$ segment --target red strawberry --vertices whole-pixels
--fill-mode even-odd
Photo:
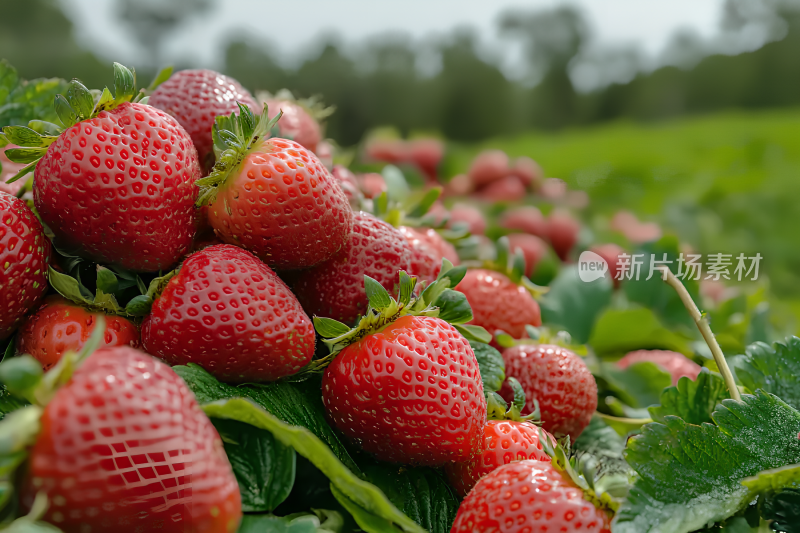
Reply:
[[[372,199],[387,191],[387,186],[382,175],[378,173],[366,173],[359,176],[360,188],[366,198]]]
[[[504,274],[490,270],[480,269],[470,269],[455,290],[461,292],[466,295],[472,309],[474,318],[472,324],[483,327],[491,333],[499,329],[515,338],[522,338],[525,334],[525,325],[541,326],[541,312],[538,304],[525,288],[514,283]],[[529,399],[530,405],[534,404]]]
[[[610,516],[586,498],[583,492],[570,478],[547,461],[527,460],[501,466],[480,480],[460,505],[451,533],[492,533],[559,532],[611,533]]]
[[[483,449],[476,455],[467,461],[459,462],[446,466],[446,473],[451,484],[461,496],[465,496],[479,480],[499,467],[512,462],[530,459],[544,461],[551,461],[539,440],[539,428],[531,423],[508,420],[489,420],[484,427],[483,442]],[[550,435],[544,432],[548,438],[553,439]]]
[[[256,111],[261,109],[250,93],[236,80],[212,70],[202,69],[179,71],[158,87],[150,97],[149,104],[170,114],[183,126],[192,139],[201,161],[207,170],[212,166],[214,157],[213,151],[212,128],[216,116],[238,112],[237,102],[247,106]]]
[[[280,137],[291,139],[312,152],[316,152],[318,145],[322,139],[321,126],[305,107],[296,101],[280,98],[272,98],[265,101],[269,108],[269,117],[274,118],[281,110],[284,114],[277,123]]]
[[[331,172],[332,176],[337,180],[343,192],[352,208],[359,208],[362,202],[363,196],[360,190],[356,176],[348,168],[341,165],[335,165]]]
[[[24,185],[27,179],[21,179],[13,183],[5,183],[18,173],[25,165],[21,163],[16,163],[9,160],[5,155],[5,151],[11,149],[18,148],[16,145],[10,144],[0,149],[0,166],[2,166],[2,171],[0,171],[0,192],[5,192],[12,195],[17,195]]]
[[[524,185],[520,178],[514,175],[510,175],[491,183],[478,192],[477,196],[484,200],[492,202],[510,202],[522,199],[526,195],[526,190]]]
[[[516,159],[511,169],[511,174],[519,178],[527,188],[535,191],[539,189],[544,176],[541,168],[537,162],[527,156],[523,156]]]
[[[541,239],[533,235],[525,234],[511,234],[507,236],[509,242],[509,246],[512,253],[517,249],[521,250],[526,261],[525,275],[529,277],[534,273],[539,262],[548,252],[548,245]]]
[[[560,210],[551,212],[548,218],[548,238],[555,252],[562,261],[568,261],[570,252],[577,242],[581,227],[579,222],[571,216],[569,212]]]
[[[366,144],[365,152],[369,159],[394,163],[405,161],[408,157],[407,148],[404,141],[397,139],[373,139]]]
[[[359,212],[355,214],[353,229],[347,244],[329,260],[315,267],[299,273],[292,282],[292,288],[308,314],[333,318],[347,324],[353,323],[366,309],[366,293],[364,287],[364,275],[369,275],[389,291],[395,286],[398,270],[410,271],[411,250],[405,238],[397,229],[365,212]]]
[[[50,146],[36,167],[34,178],[34,202],[40,217],[54,233],[56,244],[100,263],[117,265],[132,271],[156,271],[172,267],[189,248],[195,233],[196,213],[193,205],[197,194],[196,181],[200,176],[197,154],[187,133],[172,117],[153,107],[136,103],[124,103],[109,111],[101,111],[97,116],[69,127]]]
[[[241,504],[238,486],[216,431],[181,378],[166,365],[129,346],[100,349],[90,356],[47,406],[41,419],[41,431],[31,451],[21,497],[22,506],[30,508],[37,491],[46,494],[50,504],[43,518],[67,533],[113,531],[117,533],[162,532],[235,533],[241,518]]]
[[[567,194],[567,184],[563,180],[556,178],[548,178],[543,181],[539,191],[540,195],[545,198],[551,200],[559,200],[564,198]]]
[[[534,235],[544,239],[548,239],[548,228],[547,221],[537,207],[531,206],[523,206],[505,211],[500,220],[499,225],[505,229],[518,230]]]
[[[509,172],[509,159],[505,152],[498,150],[485,150],[479,154],[473,161],[468,173],[474,185],[479,188],[501,179],[507,176]]]
[[[620,267],[620,262],[619,255],[626,253],[622,248],[615,244],[611,243],[606,243],[608,244],[597,245],[590,248],[590,250],[598,255],[605,260],[609,268],[609,274],[615,286],[619,286],[620,281],[617,277]]]
[[[39,222],[25,202],[5,192],[0,192],[0,303],[0,341],[11,335],[20,321],[29,310],[34,307],[47,290],[47,267],[50,261],[51,246]]]
[[[634,214],[628,211],[618,211],[612,218],[610,228],[621,233],[632,243],[637,244],[654,241],[660,238],[662,234],[660,226],[654,222],[646,223],[641,223]]]
[[[411,249],[410,274],[418,277],[419,281],[425,281],[429,283],[435,280],[441,270],[442,258],[446,258],[455,265],[459,263],[454,247],[443,238],[434,230],[430,228],[416,228],[401,226],[397,229],[404,235]]]
[[[459,265],[459,259],[455,247],[443,237],[438,232],[431,228],[421,227],[416,227],[414,230],[418,238],[435,250],[440,257],[448,259],[453,265]]]
[[[473,192],[474,188],[470,178],[465,174],[459,174],[450,179],[445,185],[443,194],[446,196],[465,196]]]
[[[481,211],[477,208],[468,204],[458,203],[453,206],[450,212],[450,218],[448,222],[448,227],[452,227],[458,223],[465,223],[470,233],[479,235],[483,235],[486,231],[487,223]]]
[[[201,193],[198,205],[209,204],[209,222],[222,240],[245,248],[273,267],[286,270],[310,267],[328,259],[345,244],[352,228],[352,210],[337,181],[310,150],[293,141],[275,138],[265,140],[275,121],[268,121],[266,107],[259,117],[254,117],[248,108],[242,106],[239,117],[233,115],[219,120],[219,135],[226,140],[230,157],[219,162],[209,176],[200,181]]]
[[[327,169],[332,170],[334,167],[333,162],[334,152],[334,148],[330,142],[323,140],[318,143],[315,152],[320,161]]]
[[[323,401],[333,425],[367,451],[386,461],[431,465],[438,465],[469,458],[479,443],[486,416],[486,403],[476,358],[468,341],[452,326],[440,319],[422,316],[403,316],[380,330],[370,334],[343,349],[326,369],[322,384]]]
[[[70,351],[78,352],[82,349],[94,330],[97,318],[103,314],[92,312],[61,297],[56,295],[47,297],[37,311],[26,319],[20,327],[16,341],[16,350],[18,354],[29,354],[41,363],[45,371],[57,363],[65,352]],[[102,346],[139,345],[139,332],[137,326],[126,318],[108,314],[105,318],[105,332]]]
[[[197,363],[221,380],[234,383],[270,381],[293,374],[310,361],[315,350],[315,335],[313,325],[288,287],[271,269],[247,251],[228,245],[214,245],[195,253],[186,260],[153,304],[151,311],[142,324],[142,342],[146,351],[173,364]]]
[[[414,163],[428,180],[433,182],[437,181],[438,167],[444,155],[445,148],[442,142],[437,139],[427,138],[429,139],[418,139],[410,141],[408,145],[408,160]]]
[[[594,378],[581,358],[571,351],[559,346],[543,344],[539,345],[520,344],[502,351],[506,367],[506,376],[517,378],[526,394],[526,406],[522,411],[523,415],[532,413],[534,404],[534,399],[538,401],[544,429],[556,436],[569,435],[573,440],[577,438],[590,421],[597,406],[597,387]],[[513,393],[507,382],[500,393],[508,402],[513,398]]]
[[[672,384],[676,386],[680,378],[685,376],[692,380],[696,380],[701,370],[700,366],[680,353],[666,350],[637,350],[627,354],[616,363],[618,367],[624,369],[632,364],[640,362],[652,362],[667,371],[672,377]]]

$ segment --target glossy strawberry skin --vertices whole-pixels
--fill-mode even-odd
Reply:
[[[26,313],[34,307],[47,290],[47,269],[51,255],[51,246],[40,223],[25,202],[5,192],[0,192],[0,303],[0,341],[11,335]]]
[[[334,426],[368,452],[385,461],[429,465],[438,465],[469,458],[479,445],[486,414],[486,403],[476,358],[468,342],[452,326],[437,318],[404,316],[382,329],[345,348],[326,369],[322,383],[322,396],[328,415]]]
[[[544,452],[542,444],[539,439],[539,428],[531,423],[506,420],[490,420],[485,424],[483,438],[483,448],[469,460],[448,465],[445,468],[449,481],[461,496],[465,496],[479,480],[501,466],[515,461],[528,460],[550,461],[550,457]],[[541,430],[548,439],[555,445],[555,440],[546,431]]]
[[[430,283],[434,281],[440,272],[443,258],[450,260],[454,265],[458,265],[458,258],[453,247],[431,228],[414,228],[401,225],[398,229],[406,239],[411,250],[410,275],[416,276],[418,280]]]
[[[219,237],[226,242],[246,248],[275,269],[295,269],[311,267],[328,259],[340,250],[349,237],[352,226],[353,214],[347,199],[335,179],[313,154],[294,141],[274,138],[265,141],[255,150],[249,152],[236,172],[222,185],[209,209],[209,221]]]
[[[148,104],[164,111],[174,117],[185,129],[190,136],[197,150],[200,160],[207,170],[214,164],[212,129],[216,115],[229,115],[233,112],[238,113],[237,102],[249,107],[256,113],[260,113],[261,107],[247,90],[237,80],[211,70],[201,69],[179,71],[158,87],[150,97]]]
[[[50,146],[36,168],[34,178],[34,199],[36,208],[43,221],[55,234],[55,244],[99,263],[117,265],[129,270],[149,272],[172,267],[189,248],[195,233],[196,211],[194,207],[200,170],[195,149],[186,132],[172,117],[153,107],[136,103],[125,103],[110,111],[103,111],[95,118],[81,122],[67,129]]]
[[[372,277],[391,293],[395,292],[394,287],[398,280],[398,271],[410,269],[411,251],[406,240],[397,229],[365,212],[359,212],[354,215],[354,224],[349,240],[341,250],[329,260],[310,269],[297,273],[290,282],[294,292],[308,314],[336,319],[350,325],[366,311],[367,301],[364,285],[364,274]]]
[[[538,304],[526,289],[513,283],[508,277],[501,273],[483,269],[470,269],[455,290],[464,293],[472,308],[474,318],[471,323],[483,327],[492,334],[499,329],[515,338],[522,338],[525,334],[525,325],[541,326],[541,312]]]
[[[322,139],[322,133],[320,125],[303,106],[296,102],[288,100],[274,100],[267,100],[269,119],[274,118],[282,110],[283,114],[278,123],[279,136],[293,140],[312,152],[316,152],[319,144]]]
[[[29,354],[41,363],[45,371],[54,366],[67,351],[79,352],[88,340],[94,330],[99,313],[93,313],[76,304],[70,302],[60,296],[54,295],[46,298],[37,311],[27,318],[20,327],[16,340],[16,350],[18,354]],[[105,331],[101,346],[119,346],[124,345],[139,346],[139,331],[134,323],[123,317],[112,315],[103,315],[105,320]]]
[[[337,180],[348,201],[353,209],[357,209],[361,204],[363,197],[363,195],[360,190],[357,179],[354,173],[347,168],[341,165],[334,165],[331,173]]]
[[[559,346],[543,344],[539,345],[518,345],[507,349],[502,352],[506,367],[506,376],[517,378],[526,394],[526,405],[522,415],[531,413],[534,408],[534,399],[538,401],[541,413],[542,427],[557,437],[569,435],[573,441],[577,438],[589,423],[597,407],[597,386],[594,378],[581,358],[569,350]],[[507,401],[513,400],[513,393],[508,383],[504,383],[500,393]]]
[[[309,362],[314,353],[315,335],[312,323],[286,285],[270,268],[248,252],[232,245],[214,245],[206,248],[190,256],[153,304],[151,311],[142,324],[142,343],[147,352],[163,359],[172,365],[194,363],[198,364],[222,381],[233,383],[271,381],[293,374]]]
[[[616,363],[618,367],[624,369],[632,364],[640,362],[651,362],[659,366],[671,374],[673,385],[677,385],[680,378],[685,376],[692,380],[696,380],[701,370],[701,366],[689,359],[681,353],[664,350],[639,350],[628,353]]]
[[[582,491],[564,474],[555,469],[550,462],[527,460],[512,463],[502,466],[480,480],[460,505],[451,533],[519,533],[523,532],[594,533],[611,533],[610,518],[606,512],[596,507],[586,499]]]
[[[117,533],[139,533],[145,531],[168,533],[235,533],[241,518],[241,506],[239,490],[218,434],[183,381],[168,366],[129,346],[99,349],[87,359],[44,410],[41,433],[32,449],[21,495],[22,506],[29,508],[37,491],[47,494],[50,505],[44,518],[66,533],[82,533],[86,531],[113,531]]]

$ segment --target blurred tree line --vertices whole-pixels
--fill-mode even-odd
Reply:
[[[468,29],[459,29],[438,42],[422,46],[397,36],[360,43],[354,52],[330,40],[317,54],[289,68],[256,36],[237,35],[226,44],[224,71],[252,90],[289,88],[298,96],[321,95],[326,103],[336,106],[337,111],[328,121],[327,134],[343,145],[355,144],[372,128],[391,125],[404,134],[421,130],[439,133],[453,140],[472,141],[534,129],[555,129],[621,118],[647,120],[733,108],[764,108],[800,105],[800,11],[775,1],[769,30],[773,41],[753,51],[726,56],[703,48],[703,43],[678,36],[672,47],[673,55],[690,59],[649,72],[640,72],[635,53],[587,54],[590,32],[581,13],[568,7],[536,12],[510,12],[500,18],[498,29],[502,36],[517,42],[525,59],[518,76],[507,76],[498,64],[481,53],[477,36]],[[91,52],[81,48],[75,38],[75,27],[56,0],[4,0],[0,12],[0,55],[10,61],[24,77],[77,77],[93,88],[110,83],[110,66]],[[144,65],[136,65],[144,84],[162,61],[162,36],[213,7],[211,0],[116,0],[116,13],[142,47]],[[612,83],[588,92],[577,92],[574,81],[575,65],[589,63],[596,73],[609,69],[611,64],[622,62],[639,74],[624,83]],[[723,29],[733,36],[763,15],[751,0],[727,0]],[[420,64],[434,64],[434,68],[420,68]]]

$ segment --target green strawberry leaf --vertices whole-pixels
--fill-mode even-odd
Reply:
[[[392,203],[402,203],[406,201],[410,194],[410,189],[404,175],[400,169],[393,165],[386,165],[383,169],[381,173],[386,184],[388,200]]]
[[[80,120],[84,120],[90,118],[94,109],[94,102],[91,94],[85,86],[74,78],[70,83],[66,95],[66,99],[70,105],[76,112]]]
[[[60,79],[38,79],[29,81],[21,80],[18,75],[16,70],[4,60],[0,60],[0,127],[11,125],[28,125],[31,120],[41,120],[53,122],[57,119],[53,106],[53,99],[57,93],[65,91],[67,83]]]
[[[5,385],[0,384],[0,421],[8,414],[30,404],[27,401],[11,393]]]
[[[364,278],[364,287],[370,305],[375,309],[382,310],[391,305],[392,299],[389,293],[380,283],[369,276],[365,275]]]
[[[34,163],[40,159],[45,154],[46,150],[43,148],[17,148],[15,149],[9,149],[5,151],[5,155],[9,158],[8,159],[17,163],[26,164]]]
[[[3,133],[8,141],[13,144],[23,147],[38,148],[43,148],[49,146],[54,139],[50,137],[46,137],[40,134],[36,131],[28,127],[22,126],[8,126],[3,129]]]
[[[736,375],[749,393],[761,388],[776,395],[796,409],[800,409],[800,337],[789,337],[783,342],[775,342],[772,347],[762,342],[756,342],[748,347],[744,356],[737,358],[734,363]]]
[[[428,190],[417,204],[409,210],[408,217],[417,219],[421,218],[426,214],[441,195],[444,190],[440,187],[435,187]]]
[[[301,426],[288,425],[263,409],[251,400],[241,397],[202,405],[203,409],[209,417],[237,420],[271,432],[275,438],[309,460],[331,480],[331,490],[348,511],[357,508],[404,532],[422,533],[424,530],[408,517],[398,510],[378,488],[358,477],[341,462],[337,458],[329,447],[307,429]],[[362,529],[369,531],[371,520],[365,520],[361,513],[353,513],[354,517]],[[382,529],[377,532],[387,531]]]
[[[458,498],[440,471],[429,468],[390,464],[381,462],[366,457],[359,463],[368,481],[382,490],[394,505],[430,533],[449,533],[459,506]]]
[[[350,327],[336,320],[324,317],[320,317],[314,316],[313,320],[316,332],[322,337],[333,338],[345,334],[350,331]]]
[[[479,367],[484,389],[484,391],[499,391],[505,379],[505,370],[504,361],[500,352],[491,346],[482,342],[471,341],[470,344],[475,354]]]
[[[478,326],[466,324],[455,324],[453,325],[468,341],[473,342],[487,343],[491,342],[492,338],[491,334],[481,326]]]
[[[629,441],[625,457],[639,476],[614,521],[614,533],[648,533],[663,532],[686,533],[729,517],[746,507],[752,499],[749,489],[741,484],[742,480],[759,472],[800,462],[800,413],[774,395],[761,391],[754,396],[744,395],[741,402],[725,399],[712,416],[713,424],[692,425],[677,417],[667,416],[663,422],[644,425],[642,433]]]
[[[771,520],[772,530],[784,533],[800,533],[800,490],[796,489],[787,489],[765,497],[760,506],[761,515],[764,520]]]
[[[672,379],[670,374],[651,362],[637,362],[624,369],[619,368],[616,364],[603,362],[600,366],[599,376],[607,385],[609,390],[630,407],[641,409],[658,404],[663,390],[671,385]]]
[[[666,416],[678,416],[688,423],[696,425],[712,422],[712,414],[717,406],[724,400],[730,398],[723,377],[703,369],[695,382],[684,376],[679,380],[677,385],[666,388],[661,394],[659,406],[650,407],[649,411],[654,421],[664,423]]]
[[[69,128],[78,122],[78,118],[77,111],[74,109],[63,95],[57,94],[54,100],[55,110],[59,120],[64,128]]]
[[[100,281],[101,275],[103,276],[103,284],[109,282],[109,275],[114,276],[110,271],[103,269],[98,270],[98,287],[94,296],[78,279],[69,275],[59,272],[52,267],[48,267],[48,279],[53,288],[66,299],[95,311],[100,311],[120,315],[132,314],[118,304],[115,296],[103,291]],[[104,270],[109,274],[100,274]]]
[[[242,501],[242,511],[247,512],[271,512],[287,498],[292,489],[295,479],[296,454],[293,449],[276,440],[270,432],[253,426],[232,420],[220,419],[211,419],[223,441],[225,450],[239,485]]]
[[[146,90],[149,95],[159,87],[159,86],[170,78],[174,70],[174,66],[167,66],[158,72],[156,76]]]
[[[281,517],[270,515],[248,514],[244,515],[237,533],[340,533],[343,525],[343,520],[340,514],[335,511],[313,509],[314,514],[297,514]]]
[[[111,294],[117,291],[119,287],[119,284],[116,275],[110,270],[98,265],[97,270],[97,278],[96,280],[97,288],[101,290],[105,293]]]
[[[176,366],[172,368],[187,384],[201,405],[230,398],[245,397],[250,399],[273,415],[288,424],[305,427],[328,446],[342,463],[357,474],[360,472],[337,435],[327,423],[321,398],[319,382],[312,379],[302,382],[285,382],[279,381],[261,385],[242,385],[237,387],[222,383],[198,365],[190,364],[186,366]]]
[[[114,96],[117,103],[126,102],[131,100],[135,93],[135,73],[126,67],[116,62],[113,64],[114,74],[114,78],[115,92]]]
[[[743,485],[750,489],[753,494],[758,494],[782,490],[788,488],[800,488],[800,464],[795,464],[762,471],[753,476],[747,478],[742,481]]]
[[[399,271],[399,295],[398,302],[405,306],[409,304],[413,295],[415,284],[415,280],[404,271]]]
[[[8,99],[10,95],[19,85],[21,80],[16,69],[6,60],[2,59],[0,62],[0,105],[4,104]]]
[[[463,324],[473,319],[473,313],[471,307],[464,294],[451,289],[445,289],[432,304],[439,308],[439,318],[452,324]]]
[[[570,266],[562,269],[550,286],[549,292],[541,298],[540,303],[542,311],[543,323],[552,326],[558,326],[570,333],[577,342],[582,344],[587,342],[600,312],[610,303],[613,288],[611,283],[606,277],[590,282],[584,282],[579,277],[577,266]]]
[[[643,308],[631,309],[608,309],[598,318],[588,343],[593,347],[596,353],[602,357],[606,355],[618,355],[638,349],[666,349],[688,354],[692,353],[691,347],[685,338],[664,327],[656,316],[651,310]]]

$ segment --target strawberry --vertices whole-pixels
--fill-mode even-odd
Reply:
[[[526,193],[526,189],[521,179],[515,175],[509,175],[487,185],[477,193],[478,197],[484,200],[492,202],[510,202],[522,199]]]
[[[333,161],[334,153],[334,148],[330,142],[323,140],[318,143],[315,152],[320,161],[327,169],[332,171],[334,167]]]
[[[448,227],[452,227],[456,224],[461,223],[466,224],[469,232],[478,235],[482,235],[486,232],[487,224],[486,220],[482,212],[477,208],[468,204],[456,203],[450,211],[450,218],[448,222]]]
[[[444,195],[447,196],[465,196],[473,192],[474,187],[469,176],[465,174],[460,174],[453,177],[445,184]]]
[[[606,243],[608,244],[597,245],[590,248],[590,250],[600,256],[607,263],[609,270],[609,274],[615,286],[619,286],[620,282],[617,278],[620,267],[620,260],[619,256],[625,252],[622,248],[615,244],[611,243]]]
[[[387,191],[387,186],[382,175],[378,173],[366,173],[359,176],[358,180],[360,185],[360,188],[366,198],[372,199]]]
[[[204,168],[210,169],[214,160],[212,130],[216,116],[238,112],[237,102],[257,111],[261,108],[251,94],[234,79],[214,71],[206,69],[180,71],[174,74],[154,91],[149,100],[149,105],[162,110],[175,118],[191,137]]]
[[[168,366],[133,348],[119,346],[99,350],[91,355],[45,407],[41,420],[41,430],[31,450],[20,497],[23,507],[30,508],[37,492],[46,494],[50,503],[44,519],[67,533],[82,533],[88,531],[113,531],[117,533],[158,532],[235,533],[241,518],[241,504],[238,486],[216,431],[181,378]]]
[[[336,428],[366,451],[385,461],[427,465],[439,465],[470,458],[480,444],[487,406],[477,360],[468,340],[461,334],[473,335],[468,327],[450,325],[444,318],[461,325],[472,317],[462,295],[449,289],[450,284],[464,274],[464,267],[449,268],[416,298],[414,282],[404,271],[399,274],[399,299],[395,301],[377,281],[364,276],[370,306],[353,330],[334,320],[315,317],[315,326],[331,350],[322,381],[322,397],[329,419]]]
[[[544,239],[548,239],[548,228],[547,221],[537,207],[531,206],[522,206],[505,211],[500,219],[499,224],[502,228],[513,230],[517,230],[537,236]]]
[[[509,241],[509,245],[511,250],[521,249],[526,264],[525,275],[530,277],[534,273],[539,262],[548,252],[548,246],[543,240],[536,236],[527,234],[509,234],[507,237]]]
[[[538,304],[531,295],[526,288],[515,283],[503,273],[484,269],[470,269],[455,289],[466,295],[474,315],[473,324],[480,326],[493,333],[497,330],[502,330],[515,338],[522,338],[525,334],[525,325],[541,326],[541,312]]]
[[[0,192],[0,303],[0,340],[9,337],[27,312],[34,307],[47,290],[47,269],[51,255],[51,246],[40,223],[25,202],[5,192]]]
[[[364,275],[370,276],[388,290],[393,288],[397,280],[397,271],[410,269],[411,250],[405,238],[397,229],[365,212],[355,213],[353,229],[347,244],[329,260],[315,267],[298,273],[291,282],[295,294],[309,315],[327,316],[348,324],[353,323],[365,310],[366,295],[363,283]]]
[[[401,225],[398,229],[406,239],[411,249],[411,256],[409,270],[410,274],[416,276],[419,280],[429,283],[435,280],[441,270],[442,258],[446,258],[453,264],[458,264],[458,257],[453,246],[445,240],[434,230],[430,228],[414,228]]]
[[[530,459],[542,461],[551,461],[539,440],[540,429],[531,423],[511,420],[489,420],[484,427],[483,440],[483,448],[474,456],[467,461],[460,462],[447,465],[445,469],[450,483],[460,495],[465,496],[479,480],[499,467],[512,462]],[[543,431],[546,437],[553,439],[550,435]]]
[[[25,165],[21,163],[16,163],[9,160],[5,154],[6,150],[14,149],[20,147],[10,144],[0,149],[0,192],[4,192],[16,196],[25,184],[25,180],[21,180],[11,183],[5,183],[23,169]]]
[[[21,324],[16,341],[16,350],[18,354],[29,354],[42,364],[45,371],[55,365],[66,351],[79,352],[89,339],[97,323],[97,318],[102,313],[92,312],[61,297],[53,295],[46,298],[38,309]],[[102,346],[139,345],[139,332],[137,326],[129,320],[121,316],[109,315],[104,318],[105,330],[102,341]]]
[[[516,159],[510,170],[511,174],[519,178],[527,189],[537,191],[540,187],[544,175],[542,169],[536,161],[526,156],[523,156]]]
[[[209,222],[222,241],[243,247],[273,267],[287,270],[310,267],[328,259],[344,245],[351,231],[353,214],[347,199],[335,179],[314,154],[296,142],[279,138],[265,139],[280,115],[270,122],[267,107],[257,118],[246,106],[240,106],[240,116],[219,117],[214,127],[215,136],[224,152],[211,174],[197,183],[202,187],[198,205],[209,204]]]
[[[612,218],[610,225],[611,229],[620,232],[632,243],[637,244],[654,241],[660,238],[662,234],[660,226],[654,222],[646,223],[641,223],[634,214],[628,211],[618,211]]]
[[[589,423],[597,405],[597,388],[595,380],[582,359],[570,350],[556,345],[540,344],[519,344],[506,349],[502,353],[505,362],[506,376],[517,378],[526,394],[527,405],[522,411],[523,415],[531,412],[534,400],[538,401],[541,413],[542,427],[557,437],[568,435],[575,440]],[[511,389],[506,382],[500,393],[503,398],[509,400],[514,396]]]
[[[568,261],[570,252],[577,242],[579,233],[581,228],[580,224],[569,212],[561,210],[554,210],[549,216],[547,221],[548,227],[548,238],[555,252],[562,261]]]
[[[480,480],[460,505],[451,533],[491,533],[556,532],[611,533],[610,517],[607,512],[595,506],[571,478],[548,461],[528,460],[505,464]]]
[[[316,152],[319,144],[322,139],[322,133],[321,126],[317,121],[301,103],[292,99],[290,94],[283,97],[279,96],[267,99],[261,103],[266,105],[270,108],[269,119],[275,118],[281,111],[283,115],[277,124],[280,137],[293,140],[311,152]]]
[[[505,152],[498,150],[484,150],[473,160],[468,173],[473,183],[478,189],[491,183],[502,179],[508,175],[509,171],[509,159]]]
[[[142,324],[142,342],[146,351],[173,364],[197,363],[220,380],[235,383],[273,380],[293,374],[310,361],[315,350],[315,334],[311,322],[288,287],[269,267],[245,250],[229,245],[214,245],[192,254],[169,281]]]
[[[377,161],[383,161],[391,163],[398,163],[406,160],[408,156],[406,144],[402,140],[396,139],[372,139],[366,144],[365,151],[368,158]]]
[[[444,155],[445,148],[443,143],[437,139],[430,138],[413,140],[408,143],[408,160],[417,166],[428,181],[433,182],[437,181],[438,167]]]
[[[567,194],[567,184],[563,180],[556,178],[548,178],[543,181],[539,191],[541,196],[549,200],[562,200]]]
[[[351,206],[354,209],[359,208],[364,197],[359,187],[357,179],[354,173],[347,168],[341,165],[335,165],[331,172],[332,176],[338,181],[339,185]]]
[[[627,354],[616,363],[619,368],[624,369],[632,364],[640,362],[651,362],[662,368],[672,376],[672,384],[676,386],[680,378],[685,376],[692,380],[696,380],[702,368],[696,363],[680,353],[666,350],[637,350]]]

